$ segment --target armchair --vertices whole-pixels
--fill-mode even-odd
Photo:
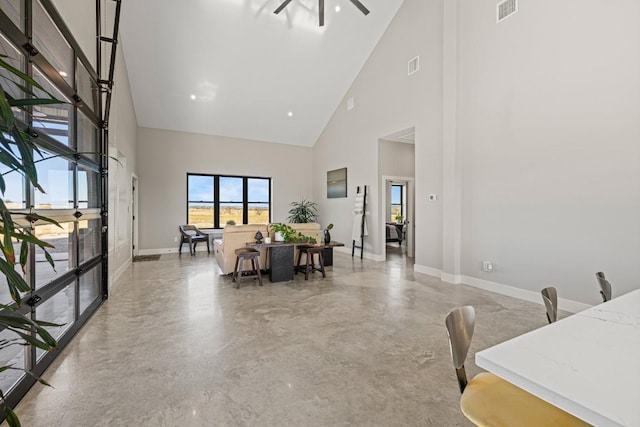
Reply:
[[[208,234],[203,232],[193,225],[180,225],[179,230],[181,234],[181,239],[179,249],[180,254],[184,243],[188,243],[189,245],[190,254],[193,255],[195,254],[196,246],[198,242],[206,242],[208,251],[210,254],[210,239]]]

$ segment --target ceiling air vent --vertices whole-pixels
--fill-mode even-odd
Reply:
[[[408,62],[408,75],[410,75],[418,71],[419,69],[419,56],[417,56],[413,58]]]
[[[505,0],[497,5],[497,22],[500,22],[518,11],[518,7],[517,0]]]

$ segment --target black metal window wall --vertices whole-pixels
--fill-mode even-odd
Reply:
[[[50,251],[55,263],[55,270],[46,262],[45,255],[32,245],[27,267],[27,280],[32,290],[23,299],[28,302],[19,309],[24,315],[62,325],[48,329],[63,348],[107,297],[107,158],[107,130],[103,94],[111,89],[113,73],[105,80],[101,79],[89,60],[82,51],[50,0],[0,0],[0,51],[12,65],[29,75],[64,104],[33,107],[31,114],[21,116],[22,126],[30,132],[46,159],[41,159],[36,155],[38,176],[46,194],[35,190],[20,176],[6,175],[8,184],[5,197],[10,209],[27,212],[31,210],[60,222],[61,228],[42,223],[27,224],[40,239],[50,243],[55,247]],[[60,351],[46,353],[31,346],[11,346],[0,349],[0,359],[40,375]],[[15,405],[35,382],[33,378],[16,370],[0,373],[0,388],[4,391],[9,405]],[[112,43],[115,53],[115,41],[99,36],[101,1],[96,0],[96,35],[98,39],[97,69],[100,69],[100,42]],[[0,304],[13,303],[4,284],[0,289]],[[0,339],[13,338],[13,333],[0,330]]]

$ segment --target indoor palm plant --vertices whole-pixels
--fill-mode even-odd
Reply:
[[[291,223],[308,223],[315,222],[317,215],[317,203],[311,201],[306,199],[302,199],[301,201],[291,203],[292,208],[289,210],[289,214],[288,221]]]
[[[21,273],[15,270],[18,264],[24,275],[28,258],[29,246],[34,245],[42,249],[48,262],[54,267],[54,262],[47,249],[53,246],[39,239],[32,232],[32,225],[37,221],[59,225],[56,221],[39,215],[31,211],[27,213],[8,210],[5,200],[6,183],[4,176],[10,173],[19,173],[38,191],[44,192],[38,181],[36,163],[45,159],[39,149],[32,140],[31,131],[18,120],[19,115],[31,115],[31,107],[35,105],[56,104],[62,103],[45,91],[36,81],[11,65],[6,55],[0,54],[0,162],[6,170],[0,177],[0,271],[5,278],[13,303],[9,305],[0,303],[0,309],[7,314],[0,314],[0,330],[10,330],[16,334],[15,339],[0,339],[0,349],[15,345],[31,345],[47,351],[57,346],[56,340],[46,331],[45,327],[61,326],[56,324],[31,319],[15,311],[22,305],[23,294],[32,290]],[[0,389],[0,404],[9,426],[19,426],[20,423],[16,415],[6,403],[4,394]],[[11,369],[19,369],[8,364],[0,367],[0,374]],[[36,90],[47,95],[47,97],[37,97]],[[41,383],[48,384],[43,379],[38,378]]]

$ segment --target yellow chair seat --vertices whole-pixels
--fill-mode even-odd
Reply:
[[[485,372],[479,374],[469,381],[461,398],[460,407],[465,416],[475,424],[479,426],[521,427],[532,426],[538,427],[569,426],[591,426],[589,424],[536,397],[493,374]]]

